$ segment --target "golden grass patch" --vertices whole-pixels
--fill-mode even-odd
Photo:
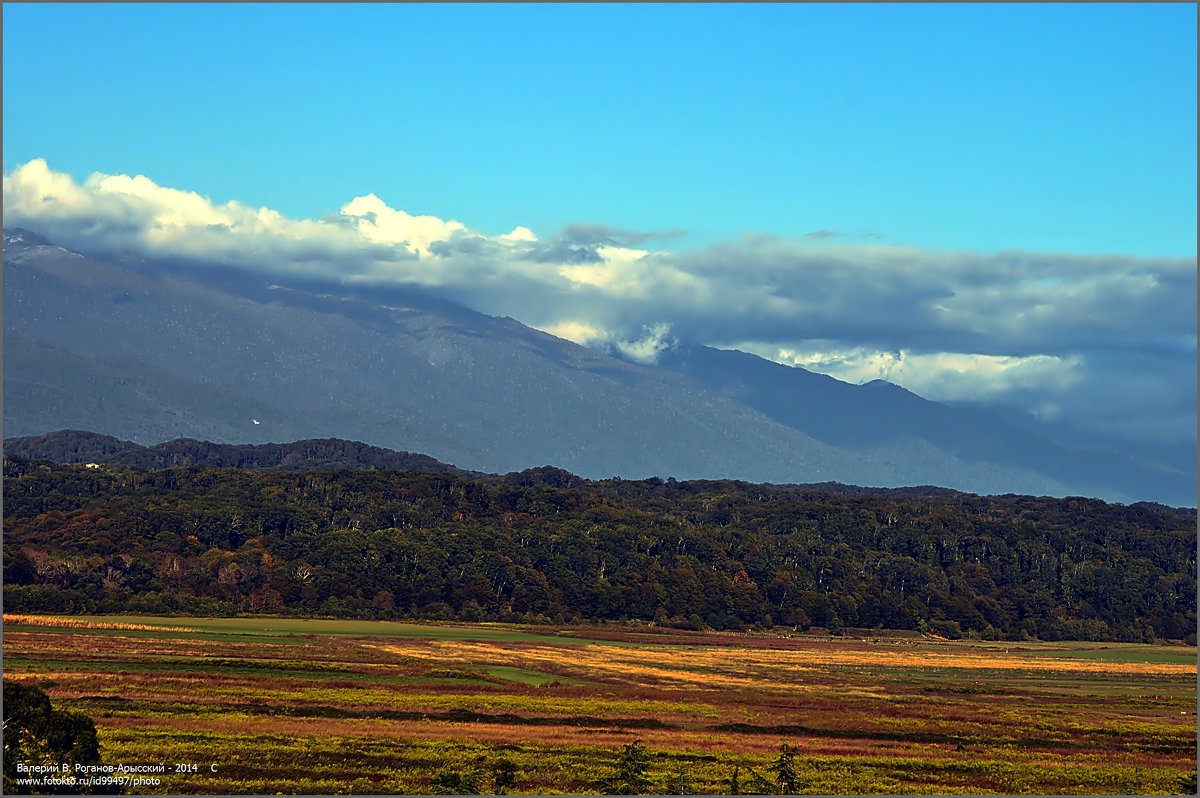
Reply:
[[[2,621],[6,625],[16,625],[65,628],[108,629],[131,631],[148,631],[197,633],[202,631],[194,627],[182,627],[124,623],[120,622],[97,621],[81,618],[57,616],[19,614],[11,614],[5,613]]]

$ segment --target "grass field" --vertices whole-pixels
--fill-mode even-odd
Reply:
[[[261,618],[48,617],[4,616],[4,676],[39,684],[60,704],[95,719],[106,764],[168,764],[161,785],[135,791],[166,793],[431,793],[451,774],[479,773],[482,791],[491,791],[497,766],[505,760],[516,771],[509,793],[594,793],[622,745],[640,739],[651,753],[650,778],[660,793],[674,774],[685,773],[695,793],[727,792],[735,767],[745,791],[762,785],[782,743],[795,748],[798,791],[812,793],[944,793],[1137,794],[1177,792],[1179,777],[1196,769],[1196,648],[1128,644],[949,641],[896,637],[827,639],[801,636],[710,634],[631,628],[566,629]]]

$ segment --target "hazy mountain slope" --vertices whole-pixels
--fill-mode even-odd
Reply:
[[[1181,439],[1166,441],[1130,437],[1110,432],[1079,428],[1067,417],[1059,417],[1052,420],[1037,419],[1021,409],[1003,404],[994,404],[975,401],[944,403],[953,407],[986,412],[989,416],[998,417],[1011,426],[1045,438],[1060,446],[1070,449],[1091,449],[1112,452],[1141,463],[1156,464],[1166,469],[1185,475],[1194,489],[1197,470],[1197,448],[1195,440]]]
[[[333,437],[423,453],[464,468],[498,473],[551,463],[587,477],[654,475],[781,482],[837,481],[870,485],[936,484],[979,492],[1071,493],[1082,486],[1041,474],[1033,466],[957,456],[911,432],[856,445],[822,440],[683,374],[627,363],[503,319],[486,316],[412,289],[323,285],[226,269],[85,256],[10,236],[5,246],[5,435],[22,437],[65,428],[94,430],[144,443],[183,437],[242,443]],[[1160,498],[1115,491],[1099,494],[1111,499]]]
[[[277,430],[302,431],[307,423],[299,413],[293,418],[257,398],[194,379],[189,376],[140,363],[82,356],[60,348],[41,343],[7,328],[4,343],[4,412],[6,436],[36,434],[65,427],[93,428],[143,444],[176,437],[183,428],[198,437],[220,440],[260,440],[249,418],[267,415],[278,420]]]
[[[1028,421],[1021,423],[1004,414],[976,405],[952,406],[927,400],[898,386],[879,380],[857,386],[799,368],[786,366],[744,352],[683,345],[668,350],[660,358],[660,365],[688,376],[822,442],[845,448],[879,447],[905,437],[917,438],[967,461],[996,463],[1033,468],[1088,495],[1174,496],[1177,503],[1187,503],[1195,487],[1195,475],[1168,464],[1122,454],[1109,446],[1083,445],[1078,435],[1073,446],[1062,445],[1051,439],[1057,428]]]
[[[390,291],[389,305],[333,298],[289,285],[248,296],[216,283],[229,275],[162,268],[156,271],[48,250],[6,264],[6,326],[18,351],[6,366],[8,380],[33,400],[54,392],[81,395],[56,418],[50,404],[33,425],[6,406],[6,434],[31,434],[67,426],[115,433],[107,405],[79,382],[80,360],[106,389],[134,380],[133,395],[149,397],[155,428],[176,418],[177,426],[161,438],[199,437],[250,442],[317,435],[356,439],[424,453],[471,468],[499,471],[549,463],[596,476],[666,474],[826,477],[831,466],[853,471],[851,459],[678,377],[626,364],[504,320]],[[227,402],[198,401],[211,411],[205,416],[164,416],[173,386],[182,384],[220,393]],[[65,354],[47,363],[36,356],[51,347]],[[24,358],[19,350],[35,346],[40,351]]]

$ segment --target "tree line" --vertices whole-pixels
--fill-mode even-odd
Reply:
[[[886,490],[838,486],[775,486],[732,481],[586,480],[550,467],[501,476],[383,470],[281,473],[198,466],[141,471],[120,467],[84,468],[9,457],[4,464],[4,601],[8,612],[125,612],[196,614],[273,613],[362,618],[420,618],[525,622],[642,621],[683,628],[822,627],[835,633],[848,627],[919,630],[949,637],[1072,639],[1139,641],[1196,638],[1196,511],[1143,503],[1128,506],[1075,497],[980,496],[933,488]]]

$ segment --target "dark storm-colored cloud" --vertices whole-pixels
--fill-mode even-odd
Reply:
[[[528,252],[527,259],[540,263],[579,264],[602,263],[604,259],[598,252],[599,244],[574,244],[564,239],[559,239],[534,246]]]
[[[561,239],[576,245],[591,246],[637,247],[653,241],[678,238],[687,234],[684,230],[676,229],[660,232],[639,232],[609,225],[597,224],[571,223],[565,226],[560,235]]]
[[[943,253],[895,247],[850,247],[816,250],[784,241],[763,241],[737,245],[723,245],[672,256],[673,266],[690,275],[700,275],[711,287],[709,303],[696,296],[684,299],[668,318],[709,340],[830,338],[883,349],[907,346],[926,351],[952,351],[1002,355],[1058,354],[1095,349],[1179,349],[1195,333],[1195,262],[1021,253]]]
[[[465,257],[478,258],[497,258],[507,255],[506,247],[482,236],[457,232],[446,240],[430,243],[429,251],[433,254],[443,258]]]

